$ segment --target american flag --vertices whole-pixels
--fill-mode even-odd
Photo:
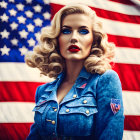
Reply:
[[[30,130],[30,126],[34,120],[34,115],[32,112],[34,105],[34,96],[37,86],[50,81],[51,79],[44,76],[40,77],[40,73],[38,69],[29,68],[24,62],[24,57],[27,51],[32,50],[34,46],[38,43],[38,39],[40,35],[41,28],[45,26],[49,26],[52,18],[57,11],[65,5],[76,2],[77,3],[83,3],[89,6],[94,10],[100,18],[103,23],[104,29],[108,35],[108,40],[115,43],[117,47],[116,51],[115,64],[113,68],[119,75],[120,79],[122,83],[123,93],[125,122],[124,125],[124,133],[123,140],[140,140],[140,23],[140,0],[68,0],[20,0],[2,0],[0,3],[0,140],[25,140]]]

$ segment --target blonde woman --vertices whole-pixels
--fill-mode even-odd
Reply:
[[[96,13],[87,6],[79,4],[75,4],[73,5],[65,6],[57,12],[53,19],[50,27],[47,27],[42,30],[42,34],[40,40],[40,44],[34,48],[33,52],[27,55],[25,59],[27,64],[32,67],[40,68],[41,73],[47,76],[57,78],[53,82],[42,85],[37,88],[35,99],[36,105],[33,110],[35,113],[34,117],[35,121],[31,128],[30,133],[26,140],[53,140],[57,139],[62,140],[121,140],[123,135],[123,127],[124,119],[123,112],[122,93],[121,84],[118,75],[111,68],[110,62],[111,62],[114,56],[115,45],[107,41],[107,36],[103,31],[101,23],[96,15]]]

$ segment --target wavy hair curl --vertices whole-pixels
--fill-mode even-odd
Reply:
[[[58,41],[58,37],[60,33],[61,29],[61,24],[63,20],[67,15],[74,14],[84,14],[90,16],[93,22],[93,43],[90,54],[86,59],[84,63],[84,65],[87,71],[91,73],[97,73],[101,74],[105,72],[107,69],[111,69],[111,67],[110,63],[114,57],[115,51],[115,46],[113,43],[109,43],[108,40],[107,35],[103,30],[102,24],[96,14],[92,9],[87,6],[80,4],[71,4],[73,5],[68,5],[59,10],[55,15],[51,23],[51,26],[45,27],[42,29],[41,34],[40,41],[39,45],[35,46],[32,52],[28,53],[25,57],[25,62],[31,67],[35,67],[40,69],[41,73],[47,76],[56,78],[58,74],[62,72],[65,68],[65,63],[59,51]]]

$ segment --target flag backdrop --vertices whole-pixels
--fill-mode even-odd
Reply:
[[[38,39],[40,35],[41,28],[50,24],[51,19],[56,12],[63,6],[73,2],[78,2],[83,3],[89,6],[94,10],[101,19],[103,23],[104,29],[108,35],[108,40],[115,43],[117,47],[116,52],[115,65],[113,69],[119,74],[120,79],[122,83],[123,92],[125,121],[124,126],[124,135],[123,140],[140,140],[140,1],[138,0],[50,0],[52,1],[44,0],[2,0],[0,3],[0,140],[22,140],[26,139],[30,129],[30,125],[33,123],[34,115],[32,111],[34,104],[34,96],[37,86],[52,80],[44,76],[40,77],[40,73],[37,69],[29,68],[24,62],[24,56],[28,50],[32,50],[34,46],[38,43]]]

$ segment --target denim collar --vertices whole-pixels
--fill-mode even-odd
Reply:
[[[53,82],[47,83],[50,85],[44,90],[47,91],[52,91],[57,88],[62,81],[65,75],[65,72],[64,71],[62,72],[57,76],[56,80],[54,80]],[[90,79],[89,78],[92,74],[86,71],[85,67],[84,66],[81,70],[79,75],[78,78],[77,77],[75,84],[77,88],[81,82],[81,78],[83,81],[85,79],[86,80]]]
[[[64,98],[60,104],[62,104],[68,101],[76,99],[72,97],[75,95],[76,95],[76,98],[79,98],[79,96],[77,92],[76,88],[81,88],[82,91],[81,85],[82,86],[84,84],[86,84],[88,80],[91,76],[92,74],[86,71],[87,70],[83,67],[76,81],[71,90],[73,90],[72,94],[71,92],[68,92],[68,93]],[[54,82],[48,83],[49,84],[45,90],[47,92],[49,92],[49,96],[48,94],[43,96],[47,96],[47,100],[49,101],[52,100],[57,101],[56,94],[57,89],[58,87],[61,83],[65,75],[65,72],[61,72],[63,73],[60,73],[56,79],[57,80],[52,81]]]

